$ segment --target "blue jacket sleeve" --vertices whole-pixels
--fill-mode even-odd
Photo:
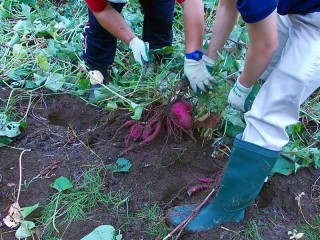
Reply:
[[[254,23],[262,20],[271,14],[277,7],[279,0],[238,0],[237,3],[237,8],[241,15],[243,19],[246,23]]]

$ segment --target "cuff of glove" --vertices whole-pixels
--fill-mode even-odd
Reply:
[[[240,83],[239,78],[240,78],[239,76],[236,82],[236,85],[239,90],[243,93],[249,93],[252,89],[253,86],[249,87],[250,88],[245,87]]]
[[[203,56],[203,52],[199,50],[197,50],[195,51],[190,53],[186,53],[185,56],[186,59],[195,60],[195,61],[199,61],[201,60]]]
[[[140,39],[137,37],[135,37],[132,39],[131,40],[129,43],[129,48],[132,49],[133,45],[137,43],[137,41],[138,43]]]

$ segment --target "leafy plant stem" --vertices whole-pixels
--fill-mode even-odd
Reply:
[[[12,95],[14,91],[14,89],[12,89],[9,96],[7,104],[5,108],[4,112],[7,112],[9,108],[11,101],[10,101],[12,97]]]
[[[24,121],[26,120],[27,116],[31,106],[32,100],[32,94],[30,94],[29,97],[29,101],[28,106],[26,112],[24,116],[21,120]]]
[[[52,218],[52,222],[53,228],[57,231],[55,232],[59,233],[59,231],[56,226],[55,223],[56,216],[59,202],[59,200],[61,192],[59,192],[56,200],[56,203],[54,211]]]
[[[22,157],[23,153],[27,151],[32,151],[29,149],[24,149],[21,153],[19,159],[19,185],[18,189],[17,200],[16,200],[18,203],[19,199],[21,190],[22,180]]]
[[[210,193],[207,196],[196,208],[189,216],[168,234],[163,240],[167,240],[171,237],[177,232],[179,231],[178,235],[177,235],[176,239],[179,239],[180,235],[181,235],[183,230],[188,223],[196,216],[201,209],[208,201],[215,191],[215,189],[212,189]]]
[[[127,103],[131,106],[134,104],[132,101],[126,98],[114,91],[110,88],[104,84],[101,84],[102,86],[113,94]]]

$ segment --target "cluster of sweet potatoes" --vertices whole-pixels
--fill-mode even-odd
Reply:
[[[156,107],[151,106],[148,110],[146,115],[142,121],[129,120],[123,124],[121,128],[126,126],[130,128],[129,138],[133,141],[139,143],[129,147],[120,153],[121,156],[139,147],[142,147],[155,140],[157,136],[161,133],[162,129],[166,128],[167,132],[167,137],[173,136],[178,139],[181,140],[182,133],[186,133],[193,138],[192,130],[193,126],[193,120],[192,116],[193,108],[192,104],[188,101],[184,99],[180,100],[177,100],[167,105],[155,106]]]

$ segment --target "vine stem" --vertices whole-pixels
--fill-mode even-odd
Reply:
[[[167,240],[171,237],[177,232],[179,231],[179,232],[176,239],[178,239],[182,232],[186,226],[198,213],[202,208],[209,200],[215,191],[215,189],[212,189],[210,193],[207,196],[192,212],[188,217],[171,231],[163,240]]]
[[[18,202],[19,200],[21,190],[22,180],[22,154],[23,156],[24,152],[29,151],[31,151],[31,149],[25,149],[20,153],[19,162],[19,185],[17,199],[16,201]]]

